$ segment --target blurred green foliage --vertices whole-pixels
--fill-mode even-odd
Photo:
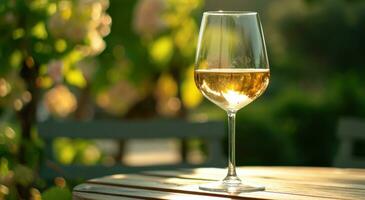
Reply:
[[[203,4],[202,0],[194,0],[182,1],[170,0],[162,1],[158,0],[144,1],[137,1],[128,0],[124,1],[113,1],[108,11],[114,20],[111,33],[106,39],[107,47],[103,53],[98,57],[103,66],[98,68],[91,84],[92,91],[96,96],[96,104],[110,114],[114,116],[131,117],[145,117],[158,115],[169,117],[174,117],[184,115],[185,110],[197,106],[201,101],[202,97],[196,88],[192,77],[193,71],[192,62],[194,58],[195,45],[198,33],[198,22]],[[117,96],[122,92],[125,96]]]
[[[67,188],[53,187],[48,189],[42,194],[42,200],[59,200],[72,199],[71,193]]]
[[[338,120],[342,117],[354,117],[365,118],[365,85],[361,82],[365,77],[364,63],[362,59],[363,49],[365,42],[362,36],[365,34],[363,23],[365,19],[365,1],[348,1],[340,0],[330,1],[324,0],[307,3],[300,1],[283,1],[278,4],[285,2],[287,7],[283,6],[279,8],[275,3],[271,4],[273,8],[263,21],[267,24],[276,23],[276,28],[266,32],[271,62],[271,82],[266,94],[251,105],[241,110],[238,117],[238,151],[243,155],[238,158],[238,164],[298,165],[321,166],[331,166],[337,147],[336,129]]]
[[[31,0],[17,1],[7,0],[0,2],[0,30],[2,34],[0,38],[0,59],[1,63],[0,72],[0,152],[1,159],[0,189],[0,198],[21,199],[41,199],[40,192],[37,188],[44,189],[46,184],[38,175],[37,171],[40,164],[43,146],[43,142],[38,136],[35,125],[43,106],[43,115],[51,113],[54,117],[65,117],[76,109],[76,98],[67,86],[78,88],[86,88],[87,75],[81,71],[80,63],[97,55],[104,50],[105,46],[103,39],[110,31],[111,17],[105,12],[109,5],[108,0],[75,1]],[[43,99],[42,92],[46,92]],[[64,192],[58,191],[61,196]],[[70,198],[70,194],[64,197]]]

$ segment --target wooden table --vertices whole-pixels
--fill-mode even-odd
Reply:
[[[209,192],[203,191],[198,189],[198,185],[217,180],[219,180],[225,176],[226,170],[214,168],[200,168],[187,170],[169,171],[153,171],[136,174],[121,174],[109,176],[101,178],[92,179],[83,184],[76,186],[73,191],[73,198],[77,200],[92,199],[106,199],[110,200],[119,199],[210,199],[299,199],[314,199],[318,200],[323,199],[365,199],[365,169],[314,168],[310,167],[240,167],[237,172],[243,180],[265,186],[265,191],[235,194]]]

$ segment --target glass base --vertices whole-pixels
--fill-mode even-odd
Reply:
[[[265,189],[265,187],[259,186],[247,185],[242,183],[234,184],[229,184],[225,183],[222,181],[218,182],[215,182],[202,185],[199,186],[199,189],[207,191],[216,192],[226,192],[232,194],[237,194],[245,192],[264,191]]]

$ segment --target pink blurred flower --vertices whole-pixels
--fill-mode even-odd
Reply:
[[[123,80],[121,80],[109,89],[105,91],[100,93],[97,98],[97,104],[108,112],[114,114],[122,114],[126,113],[129,109],[139,101],[141,97],[136,87],[132,85],[128,82]]]
[[[50,112],[54,115],[60,117],[65,117],[69,115],[71,113],[76,110],[77,106],[77,102],[76,98],[72,92],[65,86],[61,84],[59,84],[47,92],[44,97],[44,102],[47,109]]]
[[[61,83],[62,81],[62,74],[63,62],[59,60],[51,60],[48,64],[47,68],[48,70],[48,74],[55,83]]]
[[[80,0],[75,2],[61,1],[58,4],[57,11],[51,16],[48,22],[48,27],[52,35],[57,38],[62,38],[74,43],[86,56],[96,55],[103,51],[105,47],[103,37],[109,34],[112,20],[110,16],[106,12],[106,10],[109,5],[109,0]]]
[[[163,21],[161,17],[161,15],[165,7],[165,4],[163,0],[140,0],[137,4],[135,9],[134,12],[134,18],[133,22],[134,30],[139,34],[147,36],[152,36],[159,32],[163,30],[165,26]]]

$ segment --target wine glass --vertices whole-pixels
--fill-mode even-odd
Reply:
[[[197,47],[194,76],[196,84],[198,88],[206,98],[227,112],[228,118],[228,175],[220,182],[201,185],[199,188],[203,190],[234,193],[264,190],[264,187],[249,185],[242,182],[236,174],[235,157],[235,119],[237,111],[250,103],[262,94],[268,86],[270,74],[269,66],[263,32],[259,17],[257,12],[237,11],[212,11],[208,12],[204,12],[201,24]]]

